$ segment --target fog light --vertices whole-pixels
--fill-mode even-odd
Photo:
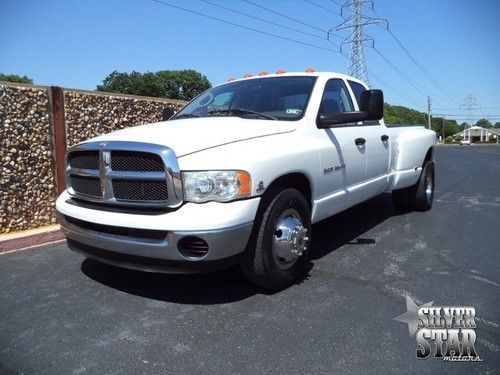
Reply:
[[[194,236],[187,236],[180,239],[177,245],[178,250],[184,257],[191,258],[201,258],[208,253],[209,247],[206,241],[201,238]]]

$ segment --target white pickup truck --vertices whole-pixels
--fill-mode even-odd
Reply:
[[[194,99],[167,121],[116,131],[81,143],[68,150],[66,165],[67,189],[57,198],[56,209],[70,248],[98,261],[121,267],[155,272],[188,273],[213,270],[239,263],[247,279],[265,288],[280,289],[294,282],[308,264],[311,242],[311,225],[328,217],[386,191],[392,191],[396,208],[425,211],[431,208],[434,189],[433,148],[436,142],[435,133],[422,127],[387,128],[383,121],[383,93],[379,90],[369,90],[363,82],[345,75],[326,72],[304,72],[261,75],[232,81],[209,89]]]

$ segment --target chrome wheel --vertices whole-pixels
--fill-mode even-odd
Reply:
[[[309,238],[307,235],[307,229],[303,224],[298,213],[295,209],[290,208],[284,211],[277,219],[272,240],[272,249],[273,257],[277,266],[283,270],[288,270],[294,265],[296,261],[308,248]]]
[[[428,204],[429,203],[431,203],[433,198],[433,184],[432,177],[429,173],[426,177],[426,185],[425,192]]]

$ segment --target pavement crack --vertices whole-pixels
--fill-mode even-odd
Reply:
[[[439,263],[448,271],[464,273],[469,277],[482,282],[499,287],[498,283],[487,278],[483,276],[478,275],[478,272],[474,270],[469,270],[459,266],[453,262],[450,258],[443,254],[442,252],[435,249],[431,246],[415,231],[410,227],[406,228],[419,242],[424,244],[426,249],[429,249]]]

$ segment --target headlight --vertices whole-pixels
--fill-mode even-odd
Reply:
[[[182,172],[183,180],[184,200],[194,202],[219,201],[229,201],[250,196],[251,192],[251,179],[249,173],[242,171],[201,171],[197,172]]]

